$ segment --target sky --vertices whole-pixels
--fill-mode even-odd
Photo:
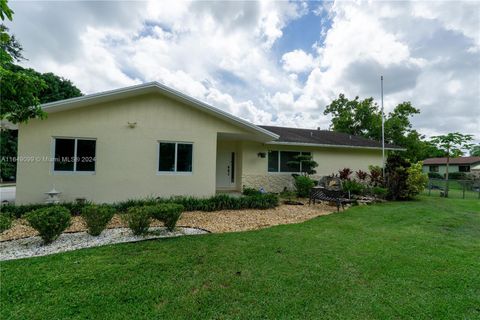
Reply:
[[[24,55],[28,60],[21,63],[42,72],[51,72],[69,79],[85,94],[93,93],[153,81],[158,81],[253,123],[309,128],[328,129],[331,119],[323,114],[326,106],[342,92],[348,97],[373,98],[380,104],[380,75],[384,75],[384,104],[387,112],[403,101],[409,101],[422,112],[412,118],[413,127],[428,137],[455,131],[472,134],[480,141],[480,1],[407,1],[261,2],[246,1],[202,2],[176,1],[104,1],[14,1],[9,3],[15,13],[13,22],[6,24],[24,47]]]

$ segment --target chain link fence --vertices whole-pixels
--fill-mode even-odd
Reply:
[[[427,187],[424,191],[424,194],[431,196],[444,197],[448,190],[448,198],[473,199],[480,199],[480,180],[452,180],[436,179],[430,178]]]

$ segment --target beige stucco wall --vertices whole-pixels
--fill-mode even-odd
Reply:
[[[32,120],[27,124],[19,125],[19,157],[38,157],[44,160],[18,163],[16,203],[20,204],[42,202],[46,199],[44,193],[53,187],[62,192],[61,197],[63,201],[72,201],[77,198],[84,198],[96,202],[111,202],[149,196],[165,196],[187,194],[197,196],[206,196],[215,194],[215,180],[217,132],[238,133],[245,133],[242,129],[195,109],[159,95],[150,94],[138,97],[50,114],[46,120]],[[52,163],[46,160],[52,156],[53,137],[96,138],[96,174],[57,174],[52,172]],[[193,174],[157,174],[158,162],[158,140],[170,141],[193,142]],[[137,125],[133,130],[127,126],[128,121]]]
[[[268,173],[268,155],[264,158],[259,158],[257,154],[260,152],[268,153],[269,150],[298,151],[311,152],[314,160],[320,165],[316,169],[317,173],[313,178],[319,179],[322,176],[329,175],[347,167],[355,171],[360,169],[366,171],[370,165],[382,166],[382,157],[381,150],[358,149],[348,148],[331,148],[309,147],[290,146],[280,145],[268,145],[260,143],[250,142],[242,142],[242,185],[257,188],[263,187],[270,192],[281,192],[284,188],[293,189],[293,179],[290,173]]]

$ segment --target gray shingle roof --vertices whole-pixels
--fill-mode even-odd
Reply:
[[[480,157],[470,156],[472,157],[463,157],[451,158],[449,163],[452,164],[473,164],[479,162],[480,162]],[[447,163],[447,159],[446,157],[444,158],[429,158],[424,160],[423,163],[425,165],[442,165]]]
[[[380,141],[371,140],[363,137],[333,131],[309,129],[294,128],[271,126],[266,126],[260,125],[259,127],[263,128],[280,136],[281,137],[274,142],[280,143],[282,142],[289,143],[325,145],[352,147],[375,148],[381,148],[382,146]],[[391,149],[396,149],[400,150],[403,148],[390,144],[386,144],[384,148]]]

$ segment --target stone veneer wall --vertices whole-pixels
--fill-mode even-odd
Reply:
[[[285,187],[289,190],[294,190],[294,180],[291,174],[270,174],[266,175],[242,175],[242,185],[245,187],[249,187],[257,189],[264,188],[268,192],[273,192],[278,193],[283,191]],[[319,180],[321,176],[311,176],[311,178],[315,180]]]

